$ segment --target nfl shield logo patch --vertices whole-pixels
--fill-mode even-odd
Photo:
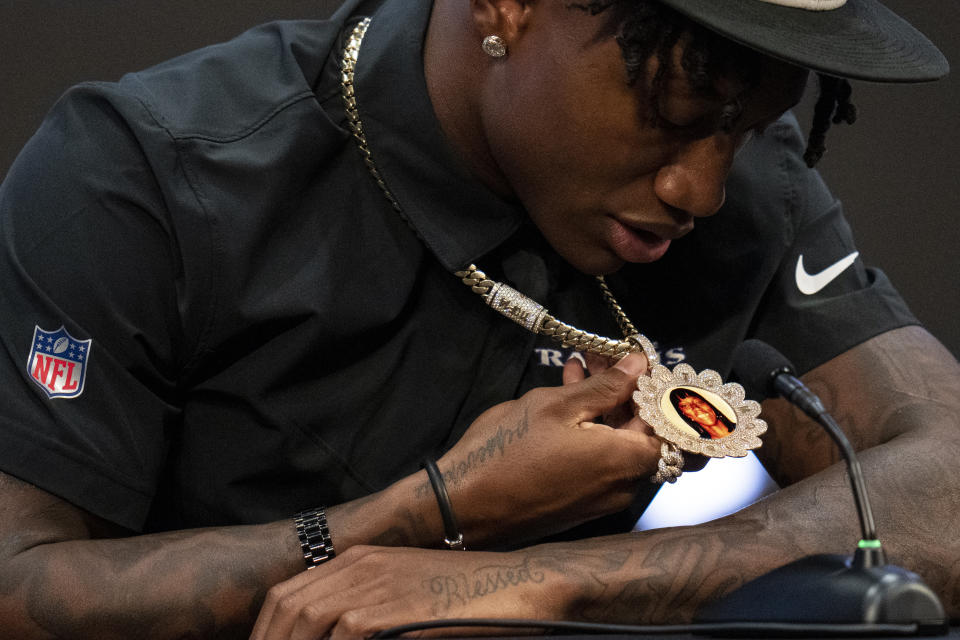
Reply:
[[[70,335],[62,326],[57,331],[49,332],[36,326],[32,345],[27,364],[27,371],[33,381],[51,398],[74,398],[79,396],[84,388],[85,375],[93,339],[79,340]]]

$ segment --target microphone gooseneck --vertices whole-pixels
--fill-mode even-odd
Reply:
[[[734,370],[749,393],[763,397],[782,397],[801,410],[824,428],[839,448],[846,462],[860,524],[862,537],[855,555],[855,562],[867,566],[883,565],[886,561],[880,544],[877,538],[874,520],[864,482],[862,470],[854,449],[840,427],[827,411],[821,400],[794,375],[794,369],[788,359],[771,346],[759,340],[753,339],[744,342],[738,349],[734,358]]]

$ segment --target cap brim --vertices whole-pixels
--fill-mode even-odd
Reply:
[[[844,78],[886,82],[924,82],[938,79],[949,73],[949,64],[941,52],[922,34],[911,25],[875,0],[849,0],[841,8],[819,11],[787,7],[760,0],[658,0],[698,23],[730,39],[768,55],[818,72]]]

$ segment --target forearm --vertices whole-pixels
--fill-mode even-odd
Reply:
[[[264,525],[216,528],[157,534],[117,539],[64,541],[35,546],[6,561],[3,571],[5,586],[0,592],[5,624],[0,636],[14,638],[70,637],[113,638],[170,638],[193,637],[245,637],[269,587],[303,569],[293,528],[287,521]]]
[[[852,554],[861,534],[844,466],[838,463],[820,473],[783,490],[734,515],[704,525],[653,531],[580,542],[565,548],[537,547],[530,552],[558,558],[572,550],[589,557],[594,565],[604,559],[611,568],[604,571],[578,569],[577,562],[559,566],[554,578],[574,577],[580,586],[570,589],[564,616],[575,619],[653,623],[689,621],[701,604],[721,596],[759,575],[803,556],[819,553]],[[955,496],[960,494],[960,479],[955,463],[958,453],[955,443],[936,442],[906,436],[860,453],[880,538],[890,562],[917,572],[939,595],[950,616],[960,615],[960,543],[943,532],[956,530],[960,522]]]
[[[292,519],[263,525],[209,528],[118,538],[90,539],[78,510],[30,486],[8,478],[0,483],[13,496],[17,492],[41,508],[14,513],[7,525],[20,524],[16,533],[6,532],[0,544],[0,638],[117,638],[248,637],[268,588],[304,570],[304,562]],[[399,496],[414,493],[412,477],[372,496],[328,509],[336,549],[341,552],[358,543],[418,544],[420,536],[441,540],[440,527],[432,531],[429,517],[418,513]]]
[[[680,623],[689,621],[704,603],[722,596],[757,576],[798,558],[817,553],[851,554],[861,536],[843,465],[835,465],[732,516],[703,525],[627,534],[567,543],[546,544],[508,553],[486,553],[358,548],[317,571],[289,580],[271,591],[253,638],[286,637],[294,629],[360,638],[380,629],[426,619],[499,617],[633,623]],[[928,491],[901,501],[916,482],[927,483],[944,469],[937,464],[924,464],[922,471],[900,460],[931,453],[922,439],[905,439],[863,453],[882,540],[892,561],[919,572],[941,595],[952,614],[957,615],[956,587],[960,573],[947,559],[960,557],[960,544],[925,556],[923,552],[939,540],[941,527],[957,526],[957,516],[947,512]],[[937,564],[947,569],[932,571]]]

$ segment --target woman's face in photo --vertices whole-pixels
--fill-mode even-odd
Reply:
[[[704,426],[713,426],[717,424],[718,420],[715,412],[708,402],[696,397],[685,397],[680,400],[678,404],[678,409],[688,418]]]

